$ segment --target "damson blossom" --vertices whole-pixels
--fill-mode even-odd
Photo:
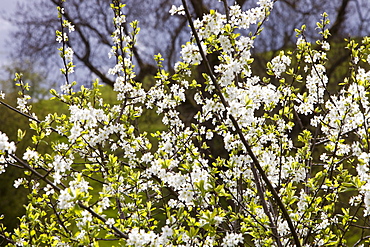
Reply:
[[[26,181],[24,178],[17,178],[19,179],[15,180],[13,185],[16,189],[17,188]]]
[[[68,37],[67,33],[62,33],[58,31],[57,30],[57,34],[56,41],[59,43],[68,41]]]
[[[327,41],[323,41],[321,44],[321,45],[323,49],[323,50],[328,51],[330,50],[330,45]]]
[[[204,39],[204,40],[210,37],[212,37],[212,35],[219,35],[220,33],[224,33],[223,29],[224,25],[226,22],[226,15],[220,13],[216,11],[212,13],[204,15],[202,20],[198,19],[194,21],[194,25],[197,30],[197,35],[198,35],[200,39]]]
[[[69,32],[70,33],[74,31],[75,31],[75,27],[72,23],[67,20],[64,19],[63,22],[62,26],[66,28],[68,28]]]
[[[30,108],[30,107],[27,102],[27,101],[31,99],[32,98],[28,95],[23,95],[22,97],[18,97],[17,100],[17,107],[21,112],[26,113],[27,113]]]
[[[75,205],[74,198],[75,198],[73,194],[69,191],[68,187],[67,189],[61,191],[59,196],[58,199],[58,207],[61,209],[67,209],[71,208]]]
[[[308,76],[307,74],[306,82],[306,86],[308,90],[309,94],[306,96],[298,93],[298,100],[297,98],[298,105],[296,108],[298,112],[306,115],[312,113],[316,104],[319,103],[321,104],[324,103],[324,96],[328,81],[328,77],[325,74],[325,67],[320,64],[316,65],[312,65],[311,72]]]
[[[282,73],[286,71],[288,65],[289,66],[291,63],[291,59],[287,56],[282,53],[280,55],[275,57],[271,60],[272,70],[276,77],[279,78],[280,78]]]
[[[244,29],[249,29],[250,25],[256,24],[261,21],[266,17],[266,8],[268,9],[273,7],[273,2],[270,0],[263,0],[265,1],[260,1],[256,2],[261,6],[255,8],[249,9],[243,12],[240,7],[241,6],[237,5],[230,6],[230,11],[231,23],[239,28]]]
[[[369,81],[370,79],[370,71],[368,71],[366,72],[364,68],[359,67],[358,70],[357,74],[356,75],[356,79],[359,81]]]
[[[35,151],[28,149],[27,149],[25,153],[23,155],[23,159],[27,161],[34,159],[37,159],[38,157],[38,153]]]
[[[262,7],[263,7],[271,9],[273,8],[273,1],[269,0],[260,0],[256,3],[259,5]]]
[[[360,108],[360,106],[352,101],[351,97],[340,96],[339,98],[332,97],[332,101],[327,101],[326,105],[329,110],[328,115],[323,119],[323,123],[322,129],[325,133],[329,135],[333,135],[340,134],[340,132],[348,132],[362,125],[364,121]]]
[[[73,106],[70,106],[70,115],[71,113],[70,121],[73,123],[77,123],[84,124],[85,127],[88,128],[96,127],[100,121],[104,123],[104,122],[108,121],[108,117],[107,116],[102,109],[96,109],[90,106],[91,107],[84,108],[82,109],[75,105],[71,105]]]
[[[114,20],[116,24],[117,25],[119,26],[126,22],[126,17],[125,15],[121,15],[116,17],[115,16]]]
[[[130,246],[146,246],[144,245],[154,246],[159,243],[155,242],[157,241],[157,235],[153,232],[152,231],[146,232],[143,229],[133,228],[129,234],[128,241],[127,239],[127,244]]]
[[[114,225],[115,221],[113,218],[109,218],[108,220],[107,218],[106,224],[110,227],[112,227]]]
[[[236,246],[243,241],[243,237],[242,234],[228,233],[227,234],[223,240],[222,246],[228,247],[232,247]]]
[[[69,48],[65,49],[64,54],[65,59],[66,57],[67,62],[71,62],[73,61],[73,57],[74,51],[73,52],[72,48],[68,47]]]
[[[192,65],[199,65],[202,60],[201,54],[200,53],[199,48],[197,45],[190,43],[186,43],[188,44],[184,45],[181,51],[181,56],[184,61],[184,62],[188,63]],[[207,50],[206,49],[205,45],[203,43],[202,46],[203,51]]]
[[[177,7],[174,5],[173,4],[169,12],[171,15],[175,15],[176,14],[181,15],[185,15],[185,10],[183,5],[181,5],[178,7]]]
[[[0,131],[0,154],[2,155],[7,154],[11,154],[15,152],[16,150],[16,146],[14,142],[9,140],[8,136]]]

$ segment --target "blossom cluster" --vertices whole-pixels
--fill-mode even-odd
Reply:
[[[8,154],[12,154],[16,151],[16,147],[14,142],[10,141],[9,140],[8,136],[4,133],[0,132],[0,174],[5,172],[6,171],[5,168],[7,167],[8,163],[12,163],[14,162],[12,158],[8,156],[10,155]]]

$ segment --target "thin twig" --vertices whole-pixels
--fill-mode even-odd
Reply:
[[[53,187],[53,189],[54,189],[59,192],[60,190],[61,192],[61,188],[60,188],[55,184],[48,179],[48,178],[41,174],[33,168],[28,164],[19,158],[15,155],[11,154],[8,155],[15,160],[23,166],[23,167],[31,172],[45,182]]]
[[[229,7],[227,1],[228,0],[223,0],[225,12],[226,14],[227,22],[231,21],[230,20],[230,14]]]
[[[38,123],[41,123],[41,121],[29,115],[24,113],[12,106],[6,103],[1,100],[0,101],[0,105],[3,105],[9,109],[25,117]],[[62,134],[58,131],[52,127],[51,126],[47,127],[54,132],[59,134],[60,135],[64,137],[66,137],[66,136]]]

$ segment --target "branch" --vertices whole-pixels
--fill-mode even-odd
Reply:
[[[353,247],[359,246],[361,242],[365,240],[370,239],[370,235],[366,236],[363,237],[354,244]]]
[[[230,114],[228,114],[231,121],[234,127],[236,132],[240,138],[247,151],[247,153],[251,158],[255,166],[260,174],[268,189],[272,193],[273,197],[276,201],[283,215],[287,222],[295,243],[297,247],[301,247],[301,245],[293,224],[288,212],[280,198],[277,192],[269,180],[265,172],[261,166],[257,158],[253,152],[237,122],[234,117]],[[186,0],[182,0],[186,15],[189,21],[190,26],[198,47],[203,60],[205,64],[212,82],[215,86],[221,101],[225,108],[229,108],[229,104],[225,99],[222,93],[220,86],[216,80],[211,68],[208,60],[202,48],[200,40],[193,23],[187,5]]]
[[[11,154],[8,155],[15,160],[23,166],[23,167],[31,172],[45,182],[53,187],[53,189],[54,189],[59,192],[61,189],[47,178],[43,175],[37,171],[28,164],[19,158],[15,155]],[[64,184],[63,187],[66,187]]]
[[[227,1],[228,0],[223,0],[225,12],[226,14],[227,22],[231,21],[230,20],[230,14],[229,7]]]
[[[9,109],[25,117],[38,123],[41,123],[41,121],[29,115],[22,112],[10,105],[6,103],[1,100],[0,101],[0,105],[3,105]],[[64,137],[66,137],[66,136],[62,134],[58,131],[52,127],[47,127],[49,128],[54,132],[59,134],[60,135]]]
[[[90,62],[89,58],[84,56],[84,57],[79,56],[76,52],[75,55],[75,56],[88,67],[91,71],[92,72],[98,76],[103,82],[112,87],[113,87],[114,83],[114,81],[113,81],[106,76],[100,71]]]
[[[330,37],[334,37],[336,34],[340,34],[340,32],[339,32],[342,25],[345,20],[345,17],[347,8],[349,1],[350,0],[342,0],[342,2],[339,8],[336,20],[333,25],[329,30],[329,31],[331,35]]]
[[[17,113],[30,119],[37,122],[38,123],[42,122],[41,121],[33,117],[18,110],[12,106],[8,104],[1,100],[0,101],[0,105],[3,105],[9,109],[16,112]]]
[[[16,244],[13,240],[9,238],[2,234],[0,234],[0,238],[4,239],[6,241],[14,245]]]
[[[190,0],[190,1],[192,4],[196,17],[200,19],[201,18],[202,18],[204,14],[209,12],[209,10],[204,4],[203,0]],[[186,10],[187,9],[188,11],[188,8],[183,4]]]

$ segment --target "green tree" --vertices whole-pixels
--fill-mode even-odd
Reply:
[[[4,65],[2,69],[2,78],[0,81],[0,88],[8,94],[13,94],[18,92],[18,88],[14,81],[15,73],[19,73],[22,74],[22,79],[30,85],[30,90],[28,93],[34,101],[43,98],[49,93],[47,88],[51,86],[46,80],[47,75],[46,71],[42,71],[43,64],[38,64],[27,60],[21,62],[17,61],[7,65]]]

